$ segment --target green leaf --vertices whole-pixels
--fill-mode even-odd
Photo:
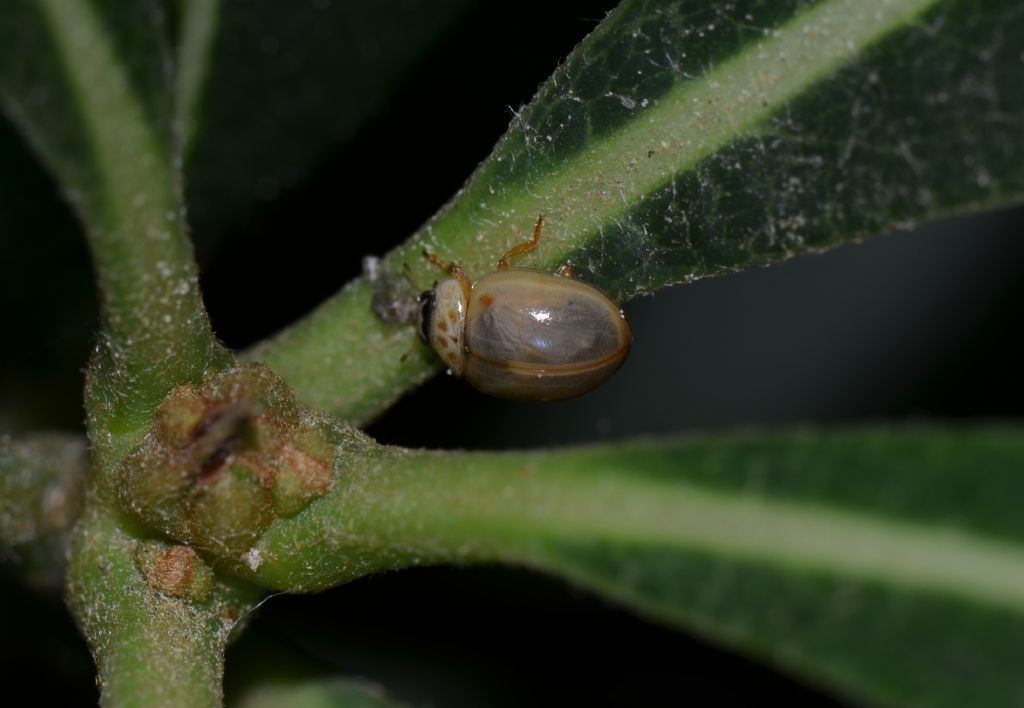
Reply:
[[[272,708],[276,706],[291,706],[295,708],[398,708],[401,704],[388,698],[381,688],[366,682],[338,677],[275,682],[265,681],[250,687],[238,698],[226,704],[235,708]]]
[[[1018,50],[1024,40],[1024,17],[1010,0],[979,4],[965,0],[896,0],[892,2],[740,2],[726,4],[662,0],[626,0],[576,49],[541,89],[460,193],[415,236],[388,256],[383,268],[397,273],[408,263],[421,286],[439,277],[420,255],[424,247],[462,264],[473,278],[485,274],[541,213],[547,220],[544,242],[520,264],[548,268],[572,259],[580,276],[621,300],[670,285],[813,252],[929,218],[1018,201],[1024,193],[1024,66]],[[302,321],[251,352],[284,376],[307,402],[355,421],[369,420],[438,365],[431,355],[398,364],[414,333],[375,321],[369,310],[370,284],[359,279]]]
[[[876,702],[952,705],[1011,705],[1024,689],[1017,666],[1024,647],[1024,517],[1018,511],[1024,488],[1024,432],[1011,428],[965,431],[934,429],[748,435],[560,451],[498,454],[389,452],[351,468],[329,493],[293,519],[272,525],[251,555],[253,574],[260,582],[293,590],[313,590],[379,570],[420,564],[505,562],[530,566],[574,581],[660,622],[673,624],[758,656],[851,697]]]
[[[96,361],[89,393],[94,432],[101,429],[113,436],[136,431],[147,422],[147,416],[173,385],[199,377],[207,368],[224,363],[226,356],[212,335],[198,290],[197,275],[184,223],[172,120],[169,65],[163,44],[162,12],[155,0],[113,3],[78,0],[12,1],[0,7],[0,105],[57,178],[63,192],[86,226],[100,293],[104,330]]]
[[[339,675],[336,667],[326,666],[311,655],[307,647],[297,646],[294,642],[269,639],[265,633],[257,631],[246,635],[245,640],[232,645],[228,654],[225,678],[225,705],[231,708],[257,708],[261,706],[286,706],[298,708],[314,708],[335,706],[339,708],[397,708],[406,704],[391,698],[381,686],[366,679]]]
[[[184,129],[189,218],[199,237],[205,243],[305,177],[336,146],[350,139],[369,117],[381,110],[397,83],[471,4],[469,0],[290,3],[262,0],[242,4],[213,0],[183,0],[178,85],[179,113]]]

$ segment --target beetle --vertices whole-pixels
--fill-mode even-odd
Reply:
[[[560,400],[585,394],[609,378],[621,366],[629,352],[634,337],[619,307],[598,289],[577,279],[570,263],[553,272],[511,267],[512,260],[538,247],[545,218],[538,217],[531,240],[516,245],[499,259],[495,271],[473,282],[456,262],[446,264],[426,250],[423,254],[450,276],[419,296],[418,328],[421,339],[432,347],[449,368],[451,374],[466,381],[481,392],[502,398],[536,401]]]

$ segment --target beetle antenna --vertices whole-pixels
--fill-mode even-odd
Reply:
[[[424,257],[433,264],[450,275],[454,263],[445,264],[436,254],[430,252],[424,247],[423,252]]]
[[[412,285],[414,289],[418,289],[417,288],[416,278],[411,268],[407,262],[403,262],[403,271],[405,276],[409,281]]]

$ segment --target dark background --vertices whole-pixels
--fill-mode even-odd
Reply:
[[[482,448],[534,447],[635,436],[799,424],[860,425],[873,422],[1020,419],[1024,389],[1017,369],[1024,356],[1021,313],[1024,308],[1024,210],[1020,208],[936,223],[788,263],[671,289],[624,306],[637,338],[630,359],[612,382],[582,399],[544,407],[482,398],[463,383],[442,375],[408,396],[369,430],[382,442],[415,446]],[[414,703],[447,706],[546,704],[550,702],[673,704],[682,696],[832,700],[771,670],[684,635],[659,628],[556,580],[512,569],[439,569],[383,574],[313,597],[274,597],[266,604],[227,661],[229,687],[261,665],[367,676]],[[361,256],[385,251],[408,235],[452,195],[505,129],[512,114],[613,2],[531,3],[500,17],[484,6],[469,12],[406,78],[382,111],[300,185],[266,204],[214,243],[200,242],[203,287],[216,332],[231,347],[243,348],[299,317],[358,273]],[[85,254],[72,217],[43,173],[5,125],[0,126],[0,152],[18,184],[5,184],[0,225],[18,224],[18,208],[32,218],[33,236],[0,238],[7,345],[0,356],[0,430],[81,429],[81,368],[97,325]],[[10,691],[26,690],[37,699],[93,703],[92,663],[58,601],[34,596],[0,569],[0,636],[23,638],[0,643],[0,665]],[[394,182],[405,165],[414,165],[423,178]]]

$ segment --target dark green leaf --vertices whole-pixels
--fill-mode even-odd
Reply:
[[[912,220],[1019,200],[1024,192],[1024,90],[1024,66],[1018,51],[1024,40],[1024,17],[1013,2],[976,3],[956,0],[907,0],[891,3],[708,3],[636,1],[625,1],[547,82],[469,185],[425,233],[433,248],[451,249],[477,273],[494,260],[479,244],[494,243],[497,252],[509,242],[511,226],[528,227],[541,212],[548,219],[548,251],[540,250],[534,262],[551,266],[569,256],[585,276],[622,300],[670,284],[769,262],[905,225]]]
[[[805,2],[767,3],[754,0],[726,4],[675,0],[626,0],[575,50],[540,91],[463,189],[420,233],[390,255],[383,266],[397,273],[408,263],[422,285],[438,276],[421,255],[423,247],[461,263],[473,278],[491,271],[498,257],[543,213],[547,221],[544,241],[520,264],[548,268],[572,259],[581,277],[622,300],[662,287],[823,249],[927,218],[1018,201],[1024,192],[1024,61],[1024,15],[1012,0],[977,3],[970,0],[899,0],[887,3]],[[358,281],[303,321],[254,351],[293,384],[307,401],[355,420],[366,420],[427,374],[431,357],[403,366],[396,363],[414,337],[372,320],[367,283]]]
[[[935,429],[876,432],[762,434],[550,452],[494,454],[393,453],[348,469],[334,489],[296,518],[273,525],[251,556],[253,575],[272,586],[310,590],[383,569],[440,562],[471,563],[499,561],[530,566],[578,582],[657,621],[673,624],[755,655],[861,700],[928,705],[1010,705],[1024,692],[1017,663],[1024,646],[1024,517],[1018,510],[1024,491],[1024,433],[1009,428],[967,431]]]
[[[220,1],[183,3],[179,85],[180,111],[186,131],[186,170],[190,220],[200,239],[205,242],[236,223],[258,204],[267,202],[308,174],[332,148],[351,138],[368,117],[381,110],[397,83],[468,7],[470,0],[390,0],[382,1],[287,3],[263,0],[243,4]]]
[[[388,698],[382,689],[366,682],[336,677],[274,682],[264,681],[247,689],[235,700],[227,704],[235,708],[273,708],[279,706],[288,706],[296,708],[398,708],[402,704]]]

